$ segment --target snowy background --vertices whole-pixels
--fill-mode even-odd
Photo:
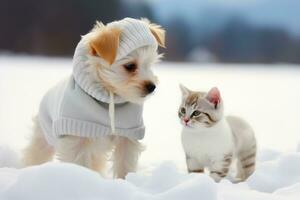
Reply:
[[[97,199],[114,200],[149,199],[179,200],[183,199],[226,200],[251,200],[255,199],[268,200],[300,200],[300,146],[297,147],[300,136],[299,118],[300,106],[296,103],[300,102],[300,69],[296,66],[280,64],[271,68],[267,65],[239,65],[207,64],[163,63],[153,67],[160,80],[159,86],[155,95],[146,102],[144,115],[146,127],[146,136],[143,142],[148,147],[141,157],[138,173],[129,174],[126,180],[116,180],[104,179],[97,174],[85,168],[69,164],[50,163],[40,166],[22,169],[18,169],[18,157],[21,150],[25,145],[30,134],[31,119],[37,111],[39,102],[46,90],[52,86],[58,81],[71,73],[71,59],[22,56],[15,56],[1,55],[0,61],[0,168],[0,193],[0,199],[6,200],[63,199]],[[208,176],[196,174],[186,174],[184,156],[180,141],[180,126],[177,116],[177,111],[180,101],[179,82],[192,89],[205,91],[214,86],[218,86],[221,91],[225,104],[225,113],[242,116],[254,127],[259,145],[258,168],[246,183],[232,185],[227,179],[216,185]]]

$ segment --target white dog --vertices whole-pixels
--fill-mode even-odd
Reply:
[[[135,171],[139,155],[143,148],[138,140],[143,138],[145,129],[143,124],[142,113],[144,99],[155,90],[157,80],[151,70],[151,65],[159,60],[160,56],[157,52],[158,46],[164,47],[165,32],[160,26],[153,24],[146,20],[138,20],[130,18],[125,19],[104,25],[98,22],[89,34],[84,35],[76,48],[73,60],[73,74],[53,88],[46,94],[41,103],[39,113],[35,120],[34,133],[29,145],[24,151],[23,162],[25,166],[41,164],[52,159],[55,153],[59,161],[75,163],[103,173],[108,154],[113,153],[113,167],[114,177],[124,178],[128,172]]]

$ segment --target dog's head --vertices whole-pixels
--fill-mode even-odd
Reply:
[[[125,23],[123,20],[110,23],[106,26],[98,22],[97,23],[92,31],[84,37],[90,49],[88,59],[90,66],[95,70],[94,72],[100,82],[106,89],[115,93],[128,101],[136,103],[141,103],[150,94],[154,92],[157,83],[157,79],[154,75],[150,67],[162,57],[157,53],[158,46],[165,47],[165,32],[161,27],[146,20],[140,20],[130,19],[126,18]]]

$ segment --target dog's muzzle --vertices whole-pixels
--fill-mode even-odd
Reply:
[[[147,94],[149,94],[153,92],[154,92],[154,91],[156,87],[156,85],[151,82],[147,83],[145,86],[145,90]]]

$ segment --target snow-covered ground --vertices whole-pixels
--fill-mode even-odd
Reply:
[[[294,66],[284,65],[278,65],[274,67],[258,65],[247,65],[243,66],[211,64],[207,65],[166,63],[155,66],[154,70],[160,79],[160,84],[155,95],[146,102],[144,115],[146,127],[146,136],[143,141],[147,147],[140,160],[140,165],[138,173],[130,174],[125,181],[103,179],[97,174],[81,167],[69,164],[49,163],[41,166],[22,169],[15,169],[17,155],[8,148],[18,152],[23,148],[30,133],[31,119],[37,111],[40,100],[46,90],[62,78],[69,75],[71,71],[71,59],[13,56],[0,56],[0,166],[6,166],[12,168],[0,168],[0,200],[20,199],[25,200],[46,199],[97,199],[114,200],[149,199],[177,200],[181,199],[226,200],[251,200],[255,199],[264,200],[300,200],[300,147],[296,147],[300,139],[299,115],[300,111],[300,70]],[[218,86],[225,102],[225,113],[239,115],[248,120],[256,132],[259,148],[258,166],[256,171],[246,183],[232,184],[226,180],[216,185],[207,175],[186,174],[184,157],[180,142],[180,125],[177,118],[177,111],[180,99],[179,82],[193,89],[207,90],[213,86]]]

